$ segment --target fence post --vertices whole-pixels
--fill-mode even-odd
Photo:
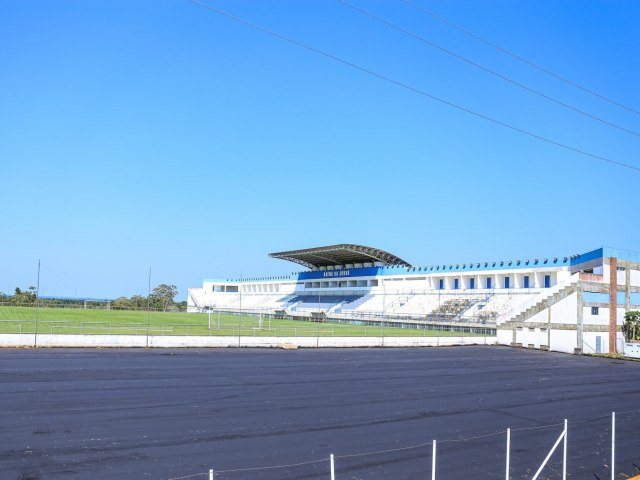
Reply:
[[[215,470],[211,469],[209,471],[209,480],[214,480],[214,471]]]
[[[334,454],[330,454],[330,470],[331,480],[335,480],[335,475],[334,458]]]
[[[507,431],[507,437],[506,458],[506,463],[505,480],[509,480],[510,462],[510,428],[508,428]]]
[[[562,479],[566,480],[566,476],[567,454],[567,435],[568,437],[567,419],[565,419],[564,422],[564,430],[563,451],[563,474]]]
[[[436,480],[436,441],[434,438],[432,446],[432,480]]]
[[[615,412],[612,412],[612,427],[611,450],[611,480],[614,480],[615,476],[615,435],[616,425],[615,416]]]

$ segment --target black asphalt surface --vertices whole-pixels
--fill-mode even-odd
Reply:
[[[640,409],[640,363],[497,347],[457,347],[410,349],[330,349],[289,351],[262,349],[181,349],[171,350],[111,349],[86,349],[0,350],[0,479],[169,479],[187,476],[204,479],[209,468],[217,469],[216,480],[329,479],[329,461],[286,468],[231,472],[227,470],[305,462],[336,455],[336,479],[430,479],[432,438],[438,440],[437,479],[504,478],[505,434],[456,442],[445,442],[506,430],[560,423],[568,417],[568,477],[574,479],[608,479],[610,475],[610,412]],[[562,430],[562,425],[512,432],[512,479],[531,478]],[[640,463],[640,413],[618,414],[618,472],[632,474]],[[540,478],[560,478],[561,452],[557,452]],[[351,454],[400,448],[425,443],[421,448],[344,458]],[[577,421],[605,415],[595,421]]]

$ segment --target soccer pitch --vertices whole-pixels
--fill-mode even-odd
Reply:
[[[469,333],[432,330],[356,325],[352,324],[318,323],[299,320],[262,318],[255,316],[212,313],[207,314],[176,312],[158,312],[86,309],[78,308],[39,308],[36,313],[36,307],[20,307],[2,306],[0,310],[0,333],[36,333],[51,334],[176,335],[232,336],[274,336],[278,337],[293,336],[356,336],[361,337],[394,336],[461,336],[474,335]]]

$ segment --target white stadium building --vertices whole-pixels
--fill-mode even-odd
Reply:
[[[399,327],[458,331],[496,335],[499,344],[573,353],[594,353],[621,352],[624,347],[621,329],[626,311],[640,309],[640,253],[603,247],[583,254],[549,258],[462,263],[417,267],[383,250],[352,244],[330,246],[275,253],[271,257],[295,262],[309,270],[285,276],[215,280],[204,280],[201,288],[191,288],[188,292],[188,310],[192,312],[218,311],[317,321],[395,326]]]

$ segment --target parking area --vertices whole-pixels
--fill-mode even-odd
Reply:
[[[438,440],[438,476],[445,479],[504,478],[505,436],[501,432],[512,427],[512,478],[530,478],[561,432],[563,418],[569,420],[568,477],[577,479],[610,478],[610,411],[618,411],[616,471],[629,475],[638,473],[634,464],[640,464],[640,402],[640,363],[507,348],[469,347],[406,349],[306,349],[291,351],[271,349],[76,349],[0,350],[0,479],[143,479],[204,478],[210,467],[217,471],[216,479],[329,479],[329,454],[335,454],[337,479],[405,479],[430,478],[432,439]],[[560,478],[561,452],[556,452],[542,478]],[[269,469],[257,468],[317,461],[303,465]],[[257,467],[249,471],[230,471]]]

